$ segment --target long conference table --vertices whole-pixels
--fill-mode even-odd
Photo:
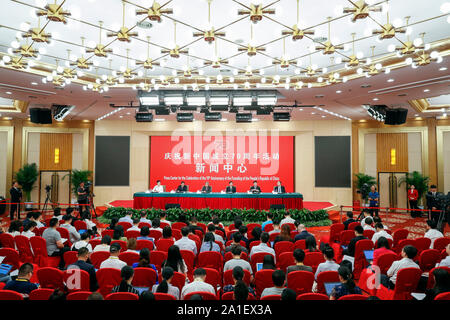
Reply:
[[[238,193],[231,194],[219,193],[170,193],[172,192],[156,193],[139,192],[134,194],[134,198],[133,205],[134,209],[145,209],[150,208],[165,209],[166,204],[180,204],[182,209],[199,209],[203,208],[218,209],[230,209],[234,208],[245,209],[269,210],[272,204],[283,204],[286,209],[303,209],[303,196],[299,193],[288,193],[282,194],[262,193],[258,194]]]

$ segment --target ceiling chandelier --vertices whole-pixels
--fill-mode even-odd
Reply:
[[[355,2],[350,1],[353,5],[353,7],[347,7],[343,9],[344,14],[345,13],[353,13],[352,21],[354,22],[359,19],[364,19],[368,17],[369,16],[369,12],[381,12],[383,7],[379,6],[369,6],[366,2],[365,0],[359,0]]]
[[[48,4],[45,6],[45,10],[39,10],[36,12],[37,16],[46,16],[48,20],[50,20],[54,22],[61,22],[65,24],[67,23],[66,17],[71,15],[70,11],[63,10],[62,6],[65,1],[62,1],[62,3],[58,5],[56,0],[54,4]]]
[[[180,54],[188,54],[188,50],[186,49],[179,49],[181,48],[177,45],[176,36],[176,22],[174,19],[174,47],[171,49],[163,49],[162,48],[161,53],[166,54],[168,53],[172,58],[179,58],[180,56]]]
[[[212,0],[207,0],[208,4],[208,30],[207,30],[203,32],[193,32],[193,37],[198,37],[202,36],[206,42],[210,43],[216,40],[216,36],[225,36],[225,32],[223,32],[215,31],[214,28],[211,23],[211,4]]]
[[[324,55],[333,54],[334,54],[336,49],[343,50],[345,46],[341,45],[336,45],[332,44],[331,39],[331,29],[330,31],[331,25],[331,17],[328,17],[328,38],[326,42],[325,43],[318,46],[316,46],[316,50],[320,51],[321,50]]]
[[[246,8],[247,9],[239,9],[238,11],[238,15],[249,15],[250,20],[254,23],[258,23],[257,22],[262,20],[264,14],[275,14],[275,9],[273,9],[269,8],[270,4],[267,6],[263,7],[262,4],[250,4],[250,7],[246,6],[241,3],[238,3]]]
[[[152,70],[154,65],[160,66],[159,65],[161,64],[159,62],[151,60],[153,59],[149,57],[150,43],[150,38],[151,37],[147,36],[147,59],[144,61],[137,61],[136,64],[138,65],[142,65],[146,70],[148,69]]]
[[[152,21],[161,22],[161,16],[164,14],[171,14],[173,13],[173,9],[169,8],[164,8],[170,1],[165,3],[162,7],[159,3],[158,4],[155,0],[152,5],[149,9],[145,10],[146,9],[137,9],[136,11],[136,15],[141,15],[146,14],[148,18]]]
[[[138,33],[137,32],[133,32],[125,26],[125,1],[122,1],[123,7],[122,27],[121,27],[119,31],[115,32],[109,32],[107,33],[107,37],[116,37],[117,41],[127,42],[131,42],[130,36],[131,37],[137,37]]]
[[[103,21],[99,21],[99,43],[93,48],[88,48],[85,50],[87,54],[88,53],[94,53],[95,56],[102,57],[107,57],[108,55],[108,53],[112,53],[113,51],[112,49],[108,48],[102,44],[101,45],[102,37],[102,31]]]
[[[301,40],[306,35],[314,35],[315,31],[313,29],[309,29],[305,30],[299,29],[299,0],[297,0],[297,21],[295,25],[290,29],[292,30],[284,30],[282,31],[282,35],[292,35],[292,40],[296,41],[297,40]]]

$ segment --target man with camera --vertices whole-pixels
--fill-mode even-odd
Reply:
[[[14,220],[15,213],[17,212],[17,218],[20,219],[20,203],[22,199],[22,192],[17,181],[14,181],[10,190],[11,200],[10,200],[12,204],[10,206],[10,217],[11,221]]]
[[[431,185],[429,190],[426,195],[427,210],[442,210],[442,207],[440,203],[440,199],[443,195],[442,193],[438,192],[437,193],[437,189],[436,185]],[[430,219],[436,222],[440,221],[439,220],[440,214],[439,212],[432,212],[430,211],[430,216],[429,214]]]
[[[85,182],[81,182],[78,188],[77,189],[77,193],[78,197],[77,201],[80,206],[79,205],[79,210],[80,216],[85,211],[86,207],[87,206],[83,206],[83,204],[88,204],[88,187],[85,187]]]

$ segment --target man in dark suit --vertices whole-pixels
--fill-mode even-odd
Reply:
[[[343,223],[345,227],[345,230],[348,230],[348,227],[350,223],[355,222],[357,221],[353,219],[353,212],[349,211],[346,213],[347,217],[347,221],[346,219]]]
[[[260,188],[257,184],[257,181],[253,181],[253,185],[250,188],[250,192],[255,194],[256,193],[261,193],[261,189]]]
[[[80,269],[85,271],[89,274],[90,278],[90,290],[93,292],[97,290],[98,288],[98,284],[97,282],[95,269],[93,265],[89,263],[87,263],[87,261],[89,257],[89,250],[85,247],[81,247],[78,251],[78,260],[72,264],[68,266],[67,270],[72,269]],[[69,274],[77,276],[75,272],[71,273],[70,272],[70,271],[69,270]],[[74,281],[73,283],[74,285],[78,282]],[[74,289],[78,289],[76,288],[71,288]],[[70,284],[70,282],[67,283]]]
[[[187,184],[186,186],[184,182],[185,181],[181,181],[181,182],[177,189],[176,190],[177,193],[183,192],[187,192],[188,190]]]
[[[282,186],[281,181],[278,181],[276,186],[275,186],[273,191],[276,193],[286,193],[285,188],[286,187]]]
[[[355,253],[356,243],[359,241],[367,238],[363,236],[363,231],[364,233],[363,227],[359,225],[355,227],[355,237],[352,239],[351,240],[347,248],[343,252],[344,255],[348,255],[349,256],[354,257]]]
[[[429,190],[426,195],[427,209],[430,210],[437,210],[441,209],[439,207],[437,197],[442,193],[437,192],[437,188],[436,185],[431,185]],[[439,218],[440,213],[438,212],[431,212],[430,215],[430,219],[431,219],[437,222]]]
[[[10,215],[11,221],[14,220],[15,213],[17,212],[17,216],[19,220],[20,218],[20,203],[22,200],[22,192],[17,181],[14,181],[11,189],[10,190],[10,194],[11,198],[10,202],[14,204],[10,204]]]
[[[201,192],[204,193],[210,193],[212,192],[212,188],[209,184],[209,182],[205,182],[205,185],[202,187]]]
[[[233,182],[231,180],[229,183],[229,186],[226,187],[226,193],[236,193],[236,188],[237,187],[233,186]]]

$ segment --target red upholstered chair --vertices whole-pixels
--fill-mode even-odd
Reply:
[[[265,296],[260,299],[261,301],[270,300],[281,300],[281,295],[267,295]]]
[[[221,300],[227,301],[234,300],[233,297],[234,292],[232,290],[231,292],[227,292],[225,293],[221,296]]]
[[[190,280],[191,282],[193,279],[193,273],[195,260],[196,256],[195,255],[192,251],[188,250],[180,250],[180,252],[185,263],[188,269],[188,277]]]
[[[121,248],[121,252],[123,252],[127,250],[127,242],[123,240],[115,240],[111,241],[111,244],[116,243],[118,243],[119,244]]]
[[[233,242],[233,240],[228,240],[225,245],[226,247],[230,246]],[[245,241],[241,240],[240,243],[241,246],[246,247],[246,245]]]
[[[414,239],[414,245],[418,251],[418,256],[425,250],[430,249],[431,243],[431,239],[429,238],[422,237]]]
[[[446,248],[446,247],[450,242],[450,238],[446,237],[442,237],[442,238],[435,239],[433,246],[433,248],[439,251],[440,252]]]
[[[354,230],[356,226],[360,225],[360,222],[351,222],[348,226],[347,230]]]
[[[443,292],[445,293],[441,293],[436,296],[434,300],[446,300],[446,301],[450,300],[450,292]]]
[[[172,233],[173,237],[177,240],[181,239],[182,237],[181,231],[178,229],[172,229]]]
[[[367,300],[367,297],[363,295],[355,294],[349,294],[351,295],[346,295],[339,298],[338,300]]]
[[[175,297],[169,294],[165,293],[157,293],[159,292],[155,293],[154,292],[155,300],[174,300],[175,302],[176,298]]]
[[[42,236],[43,232],[48,228],[44,226],[44,227],[39,228],[35,228],[34,232],[36,236]]]
[[[323,262],[325,262],[325,260],[322,253],[320,252],[306,252],[305,255],[304,264],[312,267],[313,269],[313,273],[315,273],[319,264]]]
[[[257,223],[250,223],[248,224],[247,225],[247,234],[250,235],[251,235],[252,231],[255,227],[257,227],[261,228],[261,224]]]
[[[210,268],[202,268],[206,271],[206,275],[205,282],[211,284],[214,288],[216,291],[216,293],[219,292],[222,286],[222,279],[221,275],[218,270]]]
[[[205,252],[201,252],[198,256],[197,267],[210,268],[211,268],[215,269],[222,273],[223,265],[223,259],[222,255],[218,252],[212,251],[206,251]]]
[[[329,300],[329,298],[326,294],[316,293],[303,293],[305,294],[298,295],[296,299],[297,300],[309,301],[312,300]]]
[[[136,241],[136,250],[142,250],[144,248],[148,248],[151,252],[154,249],[154,245],[152,241],[148,240],[145,240],[141,239]]]
[[[74,221],[73,225],[76,229],[77,231],[82,230],[87,230],[88,228],[86,222],[81,220],[78,220]]]
[[[69,231],[65,228],[61,227],[57,227],[56,229],[60,234],[61,238],[69,239],[65,242],[64,241],[64,245],[68,245],[70,248],[72,245],[72,243],[70,241],[70,236]]]
[[[93,239],[88,242],[91,244],[93,250],[94,250],[96,246],[101,244],[101,240],[99,239]]]
[[[269,237],[269,242],[273,242],[274,241],[276,237],[280,235],[280,232],[273,232],[275,233],[271,233]]]
[[[127,230],[124,234],[124,235],[127,239],[134,238],[138,238],[140,235],[140,231],[134,230]]]
[[[108,295],[115,286],[119,285],[122,279],[121,276],[121,271],[117,269],[113,268],[102,268],[97,271],[96,274],[97,279],[99,287],[99,292],[105,297]]]
[[[178,287],[180,291],[180,295],[183,287],[184,287],[186,280],[186,279],[185,275],[176,271],[175,270],[172,280],[171,284],[174,286]],[[159,273],[160,275],[162,274],[160,273]]]
[[[200,230],[195,230],[195,234],[198,238],[199,236],[200,241],[202,241],[204,236],[204,232],[203,234]]]
[[[64,280],[64,272],[58,269],[50,267],[44,267],[37,270],[37,275],[41,289],[42,288],[56,289],[58,288],[62,291],[66,290],[65,289]]]
[[[136,287],[146,287],[151,289],[152,287],[156,282],[157,278],[157,274],[155,270],[151,268],[139,267],[138,267],[134,269],[134,274],[132,282],[132,285]]]
[[[294,243],[289,241],[279,241],[274,245],[274,249],[276,254],[277,261],[279,259],[279,255],[282,253],[287,252],[291,252],[291,254],[294,250]]]
[[[251,252],[251,250],[253,247],[258,245],[261,244],[261,241],[257,240],[259,241],[252,241],[249,246],[249,252]]]
[[[434,287],[435,283],[434,274],[433,276],[433,271],[436,269],[442,269],[447,270],[447,271],[450,275],[450,267],[436,267],[438,268],[434,268],[429,271],[429,275],[427,285],[427,289],[430,289]]]
[[[276,263],[277,267],[285,272],[286,272],[287,267],[297,264],[296,263],[292,252],[283,252],[277,257],[277,261]]]
[[[171,227],[171,225],[167,222],[161,221],[160,224],[160,228],[162,229],[167,226]]]
[[[389,245],[389,249],[390,247],[392,250],[393,246],[393,240],[392,240],[388,238],[387,239]],[[377,248],[378,246],[378,239],[375,243],[374,248]]]
[[[380,299],[385,300],[411,300],[412,298],[411,293],[415,291],[419,282],[422,272],[420,269],[414,268],[405,268],[400,270],[397,274],[396,284],[394,290],[389,290],[382,285],[380,285],[380,289],[377,290],[377,295]]]
[[[340,239],[339,241],[341,245],[346,245],[346,247],[355,236],[355,232],[352,230],[345,230],[340,233]]]
[[[23,300],[23,295],[15,291],[9,290],[0,290],[0,300]]]
[[[398,244],[393,248],[396,253],[400,254],[402,250],[406,245],[410,245],[415,246],[416,243],[415,240],[409,239],[401,239]]]
[[[13,266],[12,270],[15,270],[19,268],[20,264],[20,259],[19,252],[14,249],[10,248],[0,248],[0,256],[4,256],[5,257],[2,263],[4,264],[8,264]]]
[[[407,239],[409,232],[407,229],[397,229],[393,234],[393,246],[394,248],[398,245],[401,240],[406,239]]]
[[[314,281],[314,273],[306,271],[292,271],[294,272],[290,272],[287,276],[287,282],[288,288],[290,288],[296,291],[297,295],[305,293],[309,293],[312,292],[312,288]]]
[[[322,294],[326,294],[324,283],[327,283],[340,282],[339,277],[339,275],[337,271],[323,271],[318,274],[317,279],[317,292]]]
[[[98,252],[93,252],[90,256],[90,258],[91,262],[96,269],[99,269],[101,264],[104,260],[108,259],[110,255],[110,253],[105,251],[96,251]]]
[[[77,251],[66,251],[63,256],[66,268],[71,264],[75,263],[78,260]]]
[[[41,267],[56,267],[58,266],[60,261],[60,257],[49,257],[47,251],[46,245],[46,241],[44,238],[37,236],[30,238],[30,243],[35,256],[35,263],[36,263]]]
[[[197,225],[198,226],[202,228],[203,232],[203,234],[207,232],[207,228],[206,224],[198,222]]]
[[[215,240],[215,242],[219,247],[221,252],[224,252],[224,246],[222,242],[218,240]]]
[[[90,277],[89,273],[85,271],[78,268],[74,268],[72,269],[68,269],[64,271],[64,282],[69,292],[82,291],[89,291],[90,289]]]
[[[129,251],[130,252],[121,252],[119,255],[119,259],[127,263],[128,266],[132,266],[134,262],[135,263],[139,262],[140,257],[138,253]]]
[[[294,250],[296,249],[300,249],[305,250],[306,248],[306,240],[302,239],[303,240],[297,240],[294,244]]]
[[[195,241],[197,248],[197,252],[199,252],[201,247],[201,238],[198,236],[191,233],[189,233],[188,238],[194,241]]]
[[[157,251],[151,251],[150,254],[150,259],[151,263],[155,265],[158,270],[158,273],[160,273],[162,264],[167,258],[167,252],[161,251]]]
[[[329,243],[331,243],[336,242],[340,240],[340,233],[345,230],[345,225],[342,223],[335,223],[334,225],[333,223],[330,227]]]
[[[224,263],[225,263],[230,260],[231,260],[233,256],[232,255],[231,251],[227,252],[226,252],[224,256]],[[240,254],[241,259],[247,260],[248,262],[248,256],[246,252],[241,252],[241,256]]]
[[[423,251],[422,251],[419,256],[419,265],[422,271],[424,272],[428,272],[435,267],[436,263],[440,262],[440,253],[438,250],[432,249],[428,249]]]
[[[151,228],[151,224],[146,222],[141,222],[138,224],[138,228],[142,229],[144,226],[148,226],[146,227]]]
[[[375,231],[371,230],[364,230],[363,232],[363,236],[369,239],[372,239],[373,235],[374,235]]]
[[[224,240],[225,238],[225,234],[220,230],[215,230],[214,233],[221,236]]]
[[[180,230],[184,227],[188,225],[187,224],[183,222],[176,222],[172,224],[172,232],[175,229]]]
[[[1,235],[0,233],[0,244],[5,248],[10,248],[15,249],[14,241],[14,237],[10,234],[6,233],[2,233]]]
[[[54,289],[44,288],[40,288],[30,292],[29,296],[29,300],[32,301],[42,301],[49,300],[49,298],[54,291]]]
[[[377,264],[380,269],[380,273],[386,275],[389,269],[393,262],[399,260],[400,258],[398,254],[388,252],[381,255],[378,259]]]
[[[364,239],[357,242],[355,247],[354,264],[354,268],[353,272],[355,280],[359,279],[360,274],[364,268],[366,268],[369,264],[366,259],[364,253],[365,250],[373,250],[373,242],[368,239]]]
[[[105,299],[106,300],[139,300],[139,296],[136,294],[128,292],[118,292],[116,293],[112,293],[107,295]]]
[[[233,272],[233,270],[231,269],[226,271],[223,274],[223,286],[230,285],[234,285],[234,281],[232,276]],[[251,275],[249,271],[247,270],[243,270],[244,272],[244,276],[243,280],[249,287],[250,283]]]
[[[171,239],[158,239],[155,244],[158,251],[163,251],[168,252],[168,250],[174,243],[175,242]]]
[[[130,227],[131,229],[132,225],[132,224],[128,222],[124,221],[120,222],[118,222],[117,225],[121,225],[123,228],[125,233]]]
[[[29,238],[25,236],[19,235],[18,235],[14,237],[15,244],[19,252],[20,260],[24,262],[30,262],[30,263],[34,262],[34,255],[31,249],[31,246]]]
[[[269,232],[273,230],[274,230],[273,224],[272,223],[268,223],[270,224],[265,225],[264,230],[264,232]]]
[[[87,300],[87,298],[93,293],[89,291],[76,291],[78,292],[73,292],[68,294],[66,298],[66,300],[72,301],[79,300],[77,301],[84,300],[82,301]]]
[[[258,263],[262,263],[266,255],[270,255],[274,256],[272,254],[265,252],[257,252],[259,253],[255,253],[250,257],[251,261],[250,261],[253,272],[254,275],[257,271],[256,264]]]
[[[103,238],[106,235],[110,236],[112,239],[114,232],[114,230],[106,229],[102,231],[101,234]]]
[[[259,297],[260,297],[264,289],[269,287],[273,287],[274,285],[272,279],[272,274],[275,270],[268,269],[264,269],[255,273],[255,277],[254,281],[255,285],[255,292],[258,298]]]

